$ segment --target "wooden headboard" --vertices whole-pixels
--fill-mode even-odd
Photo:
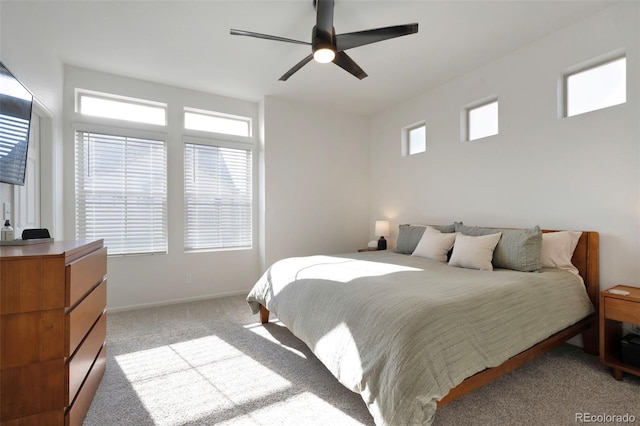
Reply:
[[[598,232],[590,231],[583,231],[575,250],[572,259],[572,263],[578,270],[580,275],[583,279],[588,295],[594,306],[597,309],[599,297],[599,236]],[[558,232],[554,230],[544,230],[541,232]]]

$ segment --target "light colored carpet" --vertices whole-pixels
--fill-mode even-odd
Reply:
[[[107,370],[85,420],[85,426],[140,425],[372,425],[373,421],[360,397],[340,385],[304,345],[279,323],[260,325],[257,316],[252,316],[242,295],[196,302],[110,314],[108,318],[108,349]],[[438,410],[435,425],[549,425],[576,424],[576,413],[618,415],[631,414],[640,425],[640,379],[626,374],[623,382],[616,382],[595,357],[584,354],[580,348],[564,345],[508,375]]]

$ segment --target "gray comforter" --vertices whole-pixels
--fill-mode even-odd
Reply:
[[[431,424],[436,408],[436,402],[466,378],[488,367],[493,367],[590,314],[593,310],[580,277],[565,271],[550,269],[529,273],[506,270],[480,271],[457,268],[435,261],[386,251],[343,255],[290,258],[277,262],[267,270],[251,291],[247,299],[254,313],[263,305],[304,342],[344,386],[362,395],[377,425],[398,425]]]

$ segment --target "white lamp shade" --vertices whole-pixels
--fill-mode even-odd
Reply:
[[[387,221],[376,221],[375,224],[375,236],[379,236],[388,237],[389,235],[389,222]]]

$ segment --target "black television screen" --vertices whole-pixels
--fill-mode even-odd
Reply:
[[[33,96],[9,71],[0,61],[0,182],[19,185],[24,185],[27,160],[29,133],[32,110]]]

